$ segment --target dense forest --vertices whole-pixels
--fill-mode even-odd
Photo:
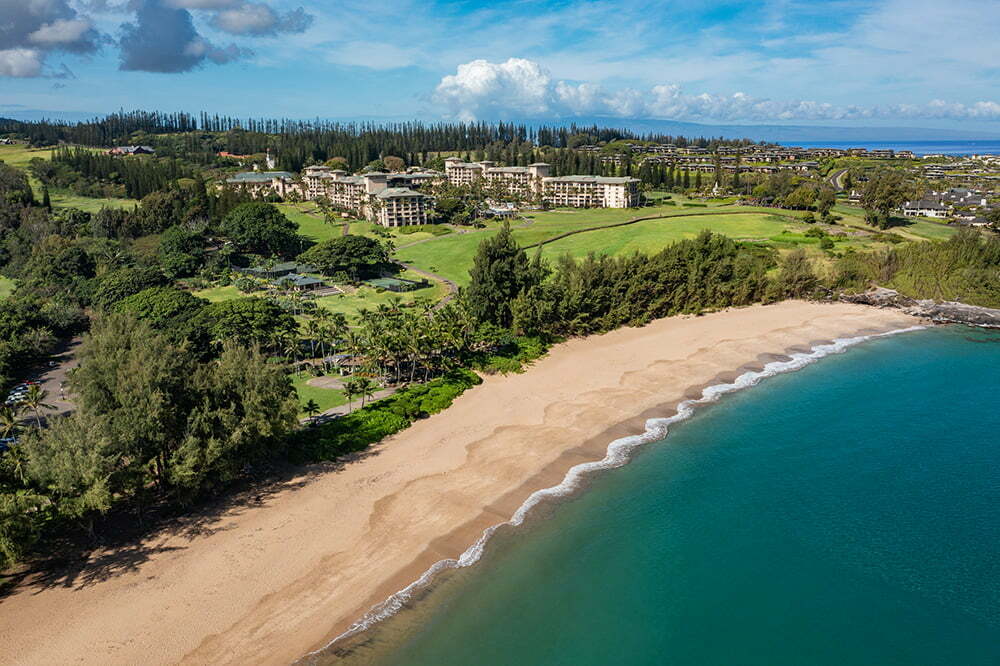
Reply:
[[[751,141],[703,137],[685,137],[592,126],[535,126],[505,122],[443,123],[340,123],[320,120],[310,121],[222,117],[202,112],[196,116],[184,113],[164,114],[156,112],[135,111],[117,113],[93,121],[69,124],[47,121],[30,122],[0,119],[0,132],[25,138],[34,146],[45,146],[66,143],[98,147],[143,143],[155,146],[161,155],[185,157],[195,161],[212,159],[220,150],[242,155],[270,152],[278,155],[282,168],[297,171],[307,164],[324,162],[335,157],[345,158],[353,170],[386,155],[400,155],[409,164],[425,164],[433,153],[451,152],[475,154],[477,150],[490,159],[497,159],[501,150],[506,152],[504,162],[511,165],[521,163],[519,156],[531,156],[530,148],[553,149],[575,148],[582,144],[621,141],[643,141],[705,147],[747,144]],[[598,173],[593,169],[580,172]]]

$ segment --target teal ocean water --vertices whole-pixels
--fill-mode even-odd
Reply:
[[[592,476],[585,491],[533,510],[524,526],[499,531],[475,566],[447,572],[398,614],[345,645],[350,651],[319,656],[317,663],[532,665],[536,664],[877,665],[1000,664],[1000,334],[952,326],[876,339],[725,397],[671,428],[669,437],[640,447],[629,465]]]

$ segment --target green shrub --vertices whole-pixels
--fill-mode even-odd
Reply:
[[[296,433],[293,437],[290,448],[292,460],[299,463],[334,459],[345,454],[362,450],[375,443],[406,428],[415,420],[428,417],[445,409],[463,392],[482,381],[478,375],[468,370],[457,370],[425,384],[408,387],[390,397],[364,407],[325,425]]]

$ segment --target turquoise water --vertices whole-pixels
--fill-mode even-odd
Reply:
[[[757,387],[729,395],[673,429],[667,439],[644,446],[630,465],[598,475],[583,494],[540,511],[544,516],[496,538],[479,564],[449,576],[409,610],[379,626],[349,660],[399,665],[462,664],[696,664],[700,665],[761,664],[998,664],[1000,655],[1000,334],[950,327],[873,340],[795,372],[767,379]]]

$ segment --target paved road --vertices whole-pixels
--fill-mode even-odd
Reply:
[[[458,285],[453,281],[440,275],[425,270],[402,262],[398,260],[394,260],[396,264],[404,268],[420,275],[426,278],[444,283],[448,291],[445,297],[433,306],[432,310],[438,310],[442,308],[450,302],[457,296],[458,290]]]
[[[832,173],[827,177],[827,181],[835,190],[839,191],[844,189],[842,181],[844,176],[848,171],[848,169],[842,169]]]
[[[78,365],[75,353],[81,341],[81,338],[74,338],[59,349],[52,359],[57,364],[53,367],[44,366],[39,370],[31,375],[31,379],[39,382],[46,394],[44,401],[50,408],[39,410],[42,421],[53,416],[64,416],[73,412],[76,408],[68,389],[67,382],[67,373]],[[22,415],[22,422],[29,423],[35,423],[35,413],[25,410]]]

